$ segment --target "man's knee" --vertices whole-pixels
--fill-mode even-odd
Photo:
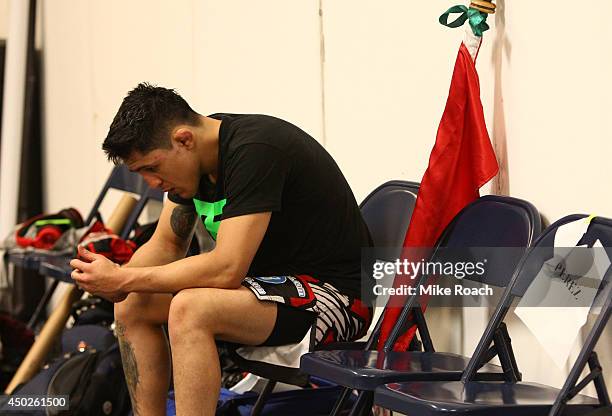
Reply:
[[[132,293],[123,301],[115,304],[114,309],[115,319],[120,322],[127,325],[136,324],[157,324],[161,325],[167,321],[169,306],[172,298],[171,295],[157,294]]]
[[[215,289],[201,288],[187,289],[182,290],[175,295],[171,301],[168,318],[168,326],[170,338],[178,339],[192,331],[203,330],[215,334],[217,330],[215,323],[215,317],[218,313],[216,306],[219,299],[216,300]]]

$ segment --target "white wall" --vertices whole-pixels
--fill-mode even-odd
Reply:
[[[321,133],[319,53],[316,4],[305,1],[288,3],[280,0],[260,2],[238,1],[208,3],[183,0],[170,3],[162,0],[87,2],[72,0],[44,1],[46,78],[47,182],[47,206],[50,211],[71,203],[86,212],[111,167],[106,161],[100,147],[114,115],[126,93],[140,82],[145,81],[177,89],[200,113],[223,112],[250,112],[271,113],[290,120],[317,136]],[[72,181],[70,188],[74,192],[67,193],[64,179],[68,173],[74,178],[77,172],[79,181]]]
[[[463,31],[448,32],[437,23],[441,5],[437,2],[419,2],[418,13],[413,4],[398,0],[384,2],[384,6],[375,1],[333,0],[324,3],[326,94],[328,148],[343,169],[359,200],[365,197],[376,185],[393,178],[419,181],[427,165],[428,156],[434,141],[438,122],[444,108],[451,72]]]
[[[463,32],[442,27],[436,22],[440,13],[457,2],[420,2],[417,9],[411,1],[322,0],[325,53],[321,75],[319,0],[211,1],[118,1],[47,0],[43,2],[43,40],[45,55],[46,166],[47,210],[52,211],[71,204],[86,211],[110,169],[99,147],[115,112],[126,92],[142,80],[177,88],[201,113],[220,111],[270,113],[293,121],[322,141],[343,169],[359,200],[380,183],[389,179],[419,180],[424,171],[444,105],[454,61]],[[550,221],[577,211],[612,217],[612,196],[608,191],[612,177],[607,161],[612,149],[612,130],[608,117],[612,102],[612,27],[604,20],[612,13],[612,2],[597,0],[589,5],[597,13],[589,13],[588,22],[576,15],[575,3],[568,0],[546,1],[535,10],[530,2],[497,1],[499,14],[488,19],[492,29],[486,33],[477,64],[480,75],[483,105],[490,133],[494,139],[507,138],[510,194],[532,201]],[[546,355],[528,335],[512,338],[525,379],[561,384],[564,371],[553,369]],[[439,341],[459,352],[471,353],[482,323],[482,311],[472,311],[463,324],[450,320],[451,314],[438,310],[437,329],[453,335]],[[606,359],[609,384],[612,360],[608,351]],[[606,333],[600,345],[610,345],[610,331]],[[324,104],[321,92],[322,74],[324,81]],[[515,330],[526,333],[517,322]]]
[[[268,113],[290,120],[320,139],[322,131],[321,116],[321,96],[319,52],[318,5],[315,1],[301,0],[297,1],[269,0],[255,2],[247,0],[234,0],[221,2],[195,2],[194,17],[194,35],[192,49],[194,60],[193,72],[195,97],[194,101],[202,112]]]
[[[191,2],[182,2],[187,7],[177,7],[177,1],[171,4],[161,1],[119,2],[53,1],[43,2],[45,75],[45,112],[47,140],[45,158],[46,168],[47,210],[56,210],[69,204],[87,212],[112,167],[101,150],[101,144],[116,110],[127,92],[141,81],[157,82],[187,92],[192,91],[192,55],[190,40],[193,34],[191,22]],[[178,22],[187,22],[172,27],[172,30],[159,30],[167,25],[165,18]],[[173,61],[183,56],[183,62]]]
[[[0,0],[0,39],[6,39],[8,32],[8,27],[9,5],[9,0]]]
[[[588,24],[580,24],[565,8],[570,6],[570,1],[548,2],[546,16],[539,19],[527,2],[508,1],[505,8],[506,29],[502,77],[510,167],[510,188],[512,194],[532,201],[549,219],[554,220],[570,213],[580,212],[612,216],[612,195],[604,190],[612,178],[607,157],[612,150],[612,127],[608,121],[612,102],[612,52],[608,46],[612,40],[612,27],[605,23],[606,16],[612,12],[612,3],[601,0],[593,4],[597,11],[590,16]],[[491,54],[489,50],[479,58],[483,91],[491,91],[491,79],[492,73]],[[490,93],[484,93],[485,114],[492,106]]]
[[[612,53],[608,46],[612,38],[612,28],[603,22],[612,9],[612,3],[601,0],[594,4],[597,10],[587,25],[581,25],[564,9],[570,2],[555,2],[547,5],[546,18],[529,19],[533,12],[526,2],[496,2],[503,5],[503,14],[497,16],[496,23],[501,30],[493,31],[485,41],[496,48],[483,49],[479,58],[483,103],[488,119],[490,132],[493,124],[493,88],[495,76],[499,76],[498,86],[503,92],[503,102],[498,102],[498,112],[503,108],[505,128],[496,129],[498,133],[506,133],[508,148],[510,194],[531,201],[551,222],[570,213],[585,213],[612,217],[612,194],[602,190],[609,187],[612,177],[606,160],[612,149],[612,128],[608,121],[612,87]],[[509,324],[515,350],[525,379],[556,385],[560,384],[576,356],[577,344],[564,369],[559,369],[520,320],[511,315]],[[598,353],[603,358],[607,384],[612,381],[612,331],[609,324],[599,343]],[[563,332],[563,325],[556,327],[557,322],[551,322],[550,331]],[[495,66],[495,55],[501,54],[500,66]],[[575,23],[561,27],[560,21]],[[573,339],[574,335],[567,333],[566,337]],[[595,394],[591,387],[587,392]],[[506,22],[499,21],[503,15]]]

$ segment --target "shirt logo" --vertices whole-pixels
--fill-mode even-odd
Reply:
[[[198,215],[202,220],[205,227],[214,239],[216,241],[219,226],[221,221],[219,220],[215,221],[215,218],[221,215],[227,200],[223,199],[212,203],[210,202],[203,201],[193,198],[193,201]]]

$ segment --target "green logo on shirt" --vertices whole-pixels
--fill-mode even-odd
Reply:
[[[195,198],[193,198],[194,205],[198,214],[203,220],[204,226],[216,241],[220,221],[215,221],[214,218],[222,213],[227,200],[223,199],[214,203],[199,200]]]

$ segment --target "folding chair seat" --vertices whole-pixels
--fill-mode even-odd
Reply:
[[[409,298],[388,340],[384,351],[318,351],[304,355],[301,361],[302,371],[347,387],[367,392],[352,410],[359,415],[357,407],[368,408],[375,388],[385,383],[412,380],[459,380],[470,358],[444,352],[435,352],[423,316],[423,311],[417,303],[416,295]],[[489,259],[486,276],[478,278],[483,283],[499,287],[506,287],[523,253],[541,230],[540,215],[533,205],[525,201],[511,197],[483,196],[462,210],[447,228],[438,242],[438,246],[447,249],[470,247],[479,247],[483,254],[488,254]],[[426,351],[389,351],[399,336],[410,311],[414,312],[418,329]],[[487,363],[492,356],[482,362],[483,377],[501,380],[503,373],[514,370]],[[512,247],[517,248],[504,255],[499,255],[498,247]],[[348,393],[340,398],[335,412],[339,412]],[[421,276],[418,284],[423,284],[428,276]],[[435,250],[430,260],[435,260],[437,255]],[[373,344],[376,332],[369,344],[370,348]],[[505,349],[512,351],[508,344]]]
[[[329,351],[319,351],[303,356],[301,363],[302,371],[356,390],[373,390],[381,384],[407,380],[459,380],[463,371],[469,362],[469,358],[457,354],[442,352],[414,351],[395,351],[383,352],[367,350],[331,350]],[[483,368],[486,372],[495,373],[501,372],[501,367],[486,363]]]
[[[458,381],[450,382],[431,382],[394,383],[388,384],[383,388],[377,388],[375,395],[374,403],[384,408],[408,415],[430,416],[444,414],[479,415],[486,416],[493,415],[497,416],[518,415],[523,416],[548,415],[551,405],[559,394],[559,390],[542,384],[522,382],[515,384],[500,382],[471,382],[465,385]],[[571,402],[572,412],[563,415],[584,415],[598,406],[598,400],[587,396],[579,395]]]
[[[476,381],[479,364],[486,355],[495,333],[503,324],[504,319],[514,301],[524,296],[526,291],[536,279],[551,279],[557,275],[550,273],[548,277],[540,272],[545,265],[563,265],[566,270],[586,270],[583,256],[567,256],[560,262],[554,258],[555,236],[560,227],[584,219],[585,215],[572,215],[559,220],[546,229],[522,259],[502,299],[496,309],[460,381],[437,382],[431,381],[419,382],[391,383],[378,387],[375,392],[374,403],[387,409],[409,415],[416,414],[425,416],[459,414],[465,415],[532,416],[584,415],[596,408],[607,407],[611,415],[610,401],[598,359],[594,348],[610,316],[612,299],[612,269],[608,260],[607,269],[602,270],[602,277],[594,302],[587,304],[598,316],[589,333],[562,389],[555,388],[541,384],[510,380],[501,382],[490,382]],[[602,250],[612,260],[612,220],[598,217],[591,220],[587,230],[580,239],[579,244],[591,247],[598,239],[603,246]],[[592,380],[595,385],[598,398],[578,394]],[[546,321],[551,330],[563,331],[558,322]],[[587,363],[590,371],[582,381],[577,382]],[[576,281],[588,282],[584,272]]]
[[[401,247],[416,201],[419,184],[412,182],[395,180],[384,183],[371,192],[360,205],[362,215],[369,229],[373,240],[378,247]],[[267,398],[277,381],[297,385],[303,385],[308,376],[304,374],[297,368],[290,368],[276,374],[263,373],[259,367],[251,366],[250,363],[240,361],[239,366],[243,369],[259,376],[265,377],[269,380],[266,384],[251,414],[256,416],[261,411]],[[345,342],[347,343],[331,344],[344,349],[348,348],[356,349],[363,348],[363,343]]]

